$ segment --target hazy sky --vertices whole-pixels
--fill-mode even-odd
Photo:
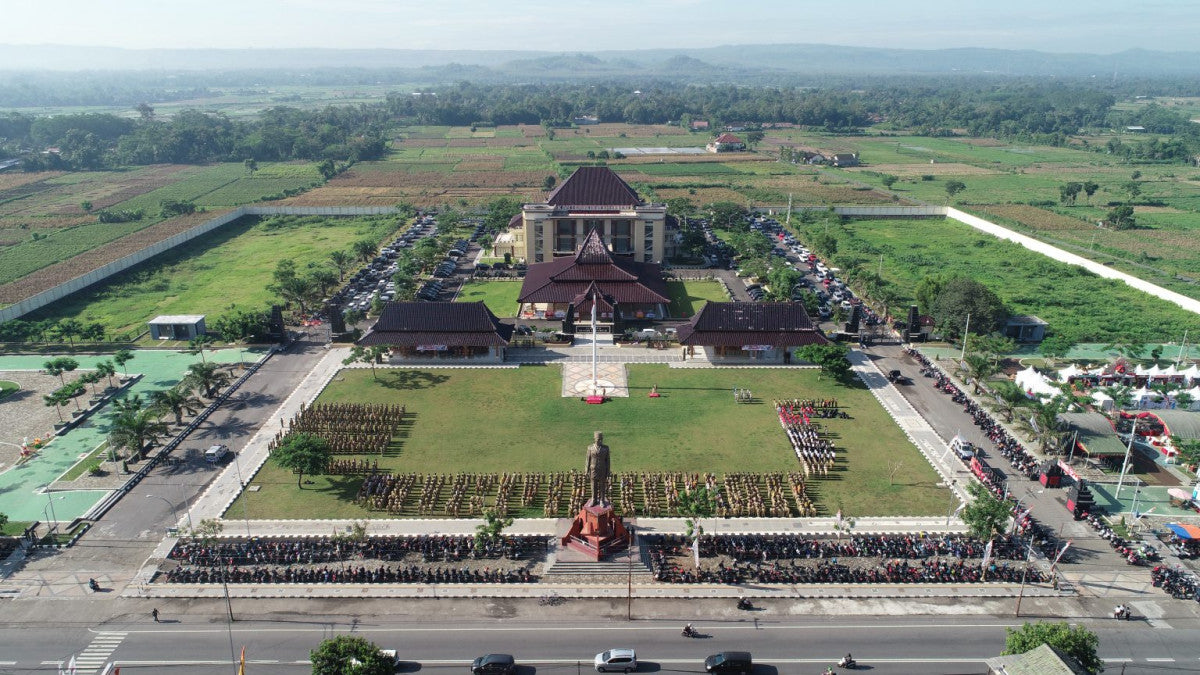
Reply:
[[[276,48],[281,47],[486,49],[573,51],[759,43],[815,43],[928,49],[971,46],[1065,52],[1110,53],[1136,47],[1168,51],[1200,50],[1200,0],[449,0],[43,0],[0,0],[0,43],[94,45],[134,48]]]

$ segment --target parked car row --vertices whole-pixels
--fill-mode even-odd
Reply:
[[[432,216],[417,216],[411,226],[393,242],[383,247],[368,265],[358,271],[348,279],[344,286],[333,294],[327,302],[341,306],[343,311],[355,310],[366,312],[375,300],[392,301],[395,297],[395,283],[391,280],[397,269],[395,261],[399,256],[401,250],[412,247],[421,238],[433,236],[437,233],[437,224]]]
[[[627,673],[639,670],[636,651],[632,648],[613,648],[597,654],[592,661],[596,672],[618,672]],[[725,651],[708,656],[704,661],[705,672],[714,673],[749,673],[753,671],[751,653],[739,651]],[[471,668],[472,675],[511,675],[517,672],[516,660],[511,654],[488,654],[474,659]]]

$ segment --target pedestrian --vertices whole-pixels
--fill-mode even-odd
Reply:
[[[159,611],[157,608],[153,608],[151,612],[152,617],[155,623],[160,623],[159,616]]]

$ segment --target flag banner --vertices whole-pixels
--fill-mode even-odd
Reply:
[[[1072,544],[1074,540],[1068,540],[1063,546],[1056,556],[1052,564],[1052,566],[1057,564],[1063,555],[1066,551]]]
[[[993,541],[989,540],[985,548],[981,566],[982,570],[986,571],[992,555],[993,549]]]
[[[245,646],[243,646],[241,650],[240,659],[240,663],[239,668],[238,675],[245,675]]]

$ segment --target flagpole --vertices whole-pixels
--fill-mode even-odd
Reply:
[[[1027,578],[1032,550],[1036,533],[1031,533],[1026,559],[1026,564],[1023,571],[1019,592],[1016,604],[1014,616],[1019,617],[1021,604],[1023,597],[1023,593]]]
[[[591,311],[592,345],[592,394],[595,396],[598,388],[598,359],[597,336],[597,294],[593,290]]]

